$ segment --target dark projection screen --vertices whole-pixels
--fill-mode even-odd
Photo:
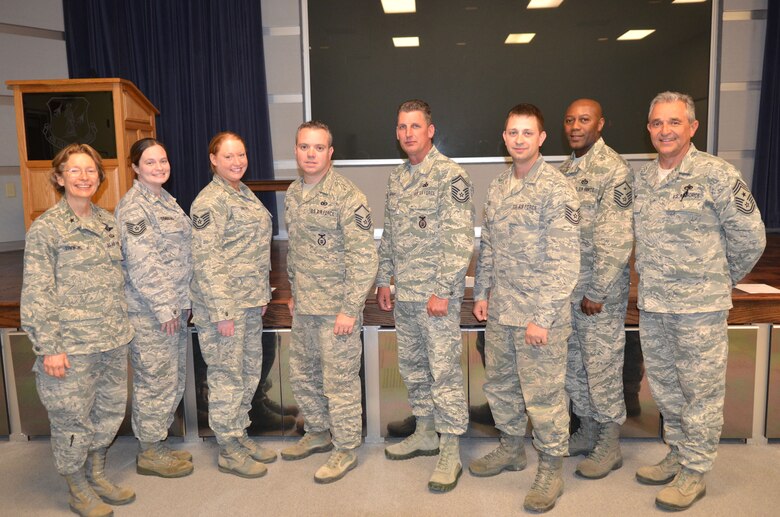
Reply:
[[[435,143],[443,153],[453,158],[506,156],[501,136],[506,112],[521,101],[538,105],[545,115],[548,138],[542,150],[545,155],[569,154],[561,128],[565,108],[575,98],[590,97],[601,101],[606,119],[604,137],[621,154],[655,153],[646,132],[648,103],[659,91],[676,90],[691,94],[695,100],[700,126],[693,142],[702,150],[706,145],[712,3],[672,4],[670,0],[566,0],[556,9],[525,9],[529,0],[416,0],[416,14],[384,14],[380,0],[308,0],[309,51],[312,117],[328,123],[334,135],[335,160],[395,159],[404,157],[395,139],[396,109],[402,101],[418,97],[430,103],[436,128]],[[650,36],[638,41],[616,41],[628,29],[656,29]],[[508,33],[536,33],[530,44],[504,45]],[[392,37],[419,36],[420,47],[394,48]]]

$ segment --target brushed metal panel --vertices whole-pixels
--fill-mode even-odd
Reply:
[[[3,358],[1,353],[0,356],[0,435],[4,436],[8,436],[10,433],[9,419],[6,395],[5,380],[5,376],[1,373],[4,372]]]
[[[643,438],[658,438],[661,434],[661,418],[659,410],[652,397],[645,372],[644,362],[638,328],[628,328],[626,332],[626,347],[624,357],[624,368],[623,372],[624,394],[628,415],[626,421],[621,428],[620,437]]]
[[[728,329],[729,343],[728,363],[726,374],[726,392],[724,406],[724,423],[720,439],[746,439],[751,437],[752,433],[753,408],[755,377],[756,345],[759,330],[755,327],[737,327]]]
[[[770,360],[768,382],[767,417],[766,428],[766,437],[772,439],[780,439],[780,326],[774,325],[772,329],[770,341]]]

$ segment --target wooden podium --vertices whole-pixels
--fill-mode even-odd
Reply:
[[[124,193],[133,185],[134,174],[129,161],[129,151],[132,144],[140,138],[157,136],[155,116],[160,113],[132,82],[118,78],[6,81],[8,88],[13,89],[19,151],[25,225],[28,230],[33,220],[58,201],[58,195],[49,180],[52,158],[67,144],[75,142],[89,144],[102,155],[106,178],[92,199],[98,205],[112,212]]]

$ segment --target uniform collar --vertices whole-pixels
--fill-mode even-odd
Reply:
[[[538,172],[544,160],[543,156],[540,152],[539,156],[532,166],[528,173],[524,178],[520,180],[521,183],[534,184],[538,178]],[[514,163],[509,169],[510,175],[514,175]],[[511,181],[511,176],[507,178]]]
[[[693,162],[700,153],[691,141],[688,151],[679,165],[674,168],[664,180],[661,184],[655,186],[658,188],[674,181],[679,177],[690,177],[692,174]],[[648,168],[643,179],[652,185],[651,179],[656,178],[661,164],[658,157],[653,162],[653,167]]]
[[[136,179],[134,179],[133,187],[150,203],[160,202],[164,204],[170,204],[171,202],[175,202],[175,198],[163,188],[160,196],[158,196],[144,184]]]
[[[432,147],[428,153],[420,164],[419,163],[418,172],[423,174],[427,172],[431,168],[433,163],[440,157],[440,153],[434,144]],[[407,159],[404,164],[407,172],[411,172],[411,168],[412,166],[409,160]]]
[[[605,144],[603,137],[600,137],[581,158],[577,164],[573,167],[570,165],[568,170],[564,171],[564,174],[568,176],[572,175],[579,171],[585,170],[589,170],[591,163],[595,158],[594,157],[601,152]],[[572,165],[576,157],[573,151],[568,162]]]
[[[239,182],[239,191],[237,191],[225,180],[220,176],[218,174],[214,173],[212,178],[212,182],[216,184],[232,195],[237,195],[245,197],[254,197],[254,195],[250,189],[242,182]]]
[[[96,233],[100,233],[99,228],[106,225],[101,212],[94,203],[90,203],[92,214],[91,219],[83,220],[78,217],[67,202],[66,198],[63,195],[57,205],[60,217],[66,223],[68,232],[74,232],[82,229],[91,231]]]
[[[303,202],[309,201],[315,199],[320,194],[329,196],[332,190],[335,179],[334,171],[332,165],[318,183],[314,185],[309,195]],[[302,198],[303,192],[304,178],[300,177],[296,184],[296,195]]]

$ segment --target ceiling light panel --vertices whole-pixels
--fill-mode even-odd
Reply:
[[[395,47],[419,47],[420,45],[419,41],[419,37],[393,37],[393,43]]]
[[[655,29],[633,29],[627,31],[616,39],[622,41],[639,40],[643,39],[651,34],[655,32]]]
[[[529,5],[528,3],[527,9],[536,9],[555,8],[559,7],[563,0],[530,0]]]
[[[381,0],[383,10],[385,14],[414,13],[416,12],[416,4],[415,0]]]
[[[533,38],[535,37],[535,33],[510,33],[505,40],[504,44],[525,44],[530,43]]]

